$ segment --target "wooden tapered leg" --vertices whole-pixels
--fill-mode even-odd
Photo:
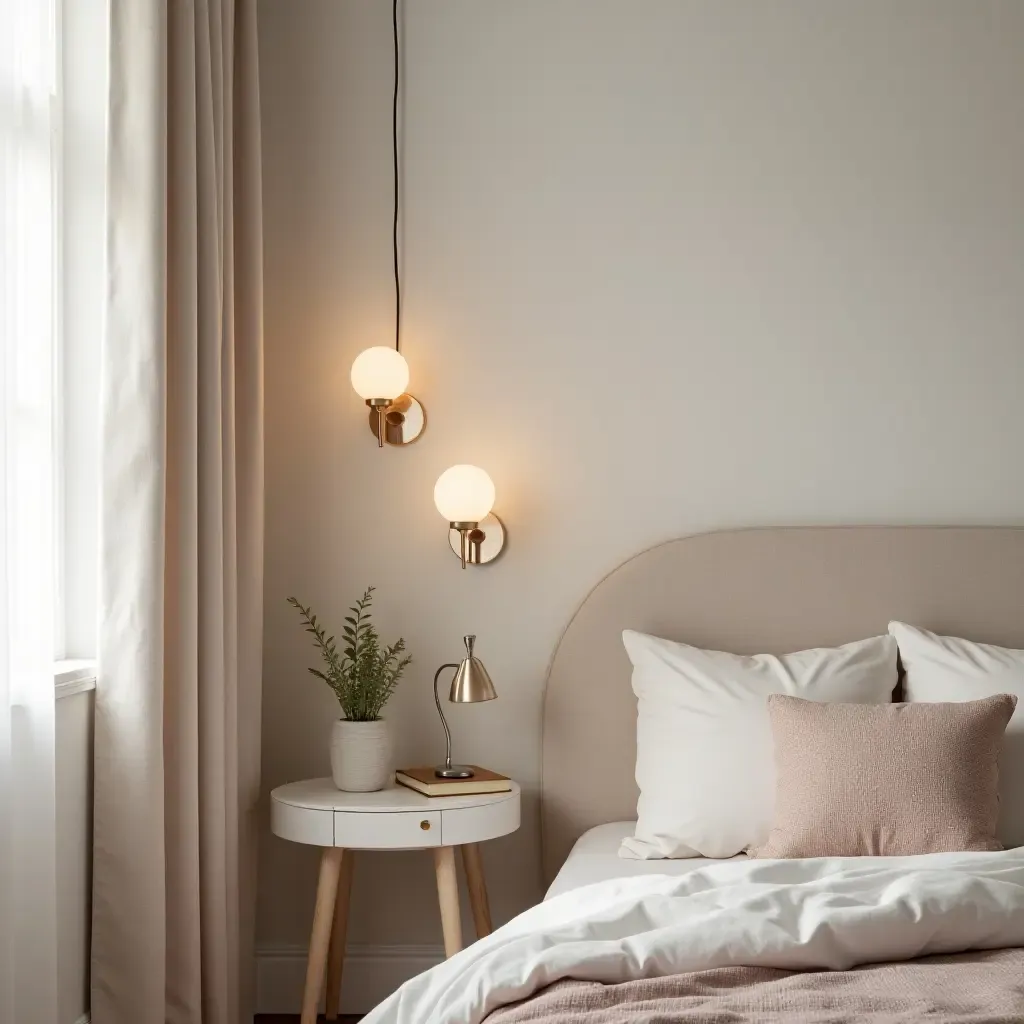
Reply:
[[[323,983],[342,860],[343,850],[339,848],[325,848],[322,853],[314,914],[310,940],[307,968],[301,1015],[301,1024],[316,1024],[316,1020]]]
[[[354,861],[354,850],[344,850],[342,854],[341,865],[334,910],[327,965],[326,982],[326,1020],[332,1021],[338,1018],[344,954],[346,943],[347,925]]]
[[[466,875],[476,934],[478,939],[490,934],[492,930],[492,925],[479,845],[474,843],[461,846],[464,867]]]
[[[442,846],[434,849],[435,868],[446,957],[452,956],[462,948],[462,943],[458,883],[456,871],[454,847]]]

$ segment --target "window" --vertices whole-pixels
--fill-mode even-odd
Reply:
[[[60,147],[58,32],[53,0],[0,0],[0,819],[4,824],[0,841],[0,1021],[24,1019],[24,1007],[32,1006],[39,1019],[56,1019],[56,913],[53,880],[56,874],[53,654],[55,626],[56,536],[55,493],[57,486],[55,394],[56,344],[59,328],[59,240],[57,208]]]
[[[60,326],[57,354],[57,389],[59,424],[56,440],[57,480],[57,569],[55,642],[58,694],[72,693],[95,676],[98,571],[99,447],[100,373],[105,289],[105,240],[107,48],[108,0],[64,0],[59,10],[61,42],[59,108],[61,146],[58,175]]]
[[[16,689],[26,675],[18,668],[53,648],[53,622],[44,611],[53,605],[55,552],[54,467],[54,342],[59,326],[58,256],[59,244],[55,199],[59,172],[60,131],[55,12],[48,3],[2,0],[0,43],[0,251],[0,335],[4,355],[0,367],[0,423],[2,454],[3,573],[8,585],[5,605],[12,684]]]
[[[32,635],[58,664],[56,672],[59,693],[95,674],[98,567],[100,365],[105,287],[105,222],[107,51],[108,0],[0,0],[0,139],[0,338],[4,347],[3,401],[10,411],[17,407],[17,429],[4,432],[10,460],[21,468],[16,491],[20,521],[8,523],[9,553],[25,561],[13,576],[20,580],[10,599],[33,609]],[[54,609],[44,639],[38,625],[41,600]],[[50,568],[44,570],[38,554],[45,538]],[[4,490],[9,512],[15,514],[10,491]]]

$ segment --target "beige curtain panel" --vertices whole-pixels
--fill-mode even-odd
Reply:
[[[109,290],[104,358],[100,674],[96,698],[92,998],[93,1024],[236,1024],[251,1017],[261,669],[263,492],[261,179],[255,0],[112,0],[108,199]]]

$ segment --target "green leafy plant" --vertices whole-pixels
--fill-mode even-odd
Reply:
[[[346,617],[342,633],[343,649],[339,652],[333,635],[328,636],[310,607],[305,607],[293,596],[287,602],[297,609],[323,658],[327,671],[309,667],[310,673],[327,683],[334,693],[346,718],[352,721],[375,721],[380,719],[383,708],[392,695],[405,669],[411,662],[411,657],[402,655],[405,650],[405,641],[401,638],[391,646],[382,646],[375,626],[370,622],[373,587],[368,587],[361,598],[350,610],[352,614]]]

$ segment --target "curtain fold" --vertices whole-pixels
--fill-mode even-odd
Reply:
[[[255,0],[202,0],[168,4],[159,0],[112,0],[108,256],[110,272],[104,367],[100,667],[96,709],[92,1019],[97,1024],[232,1024],[251,1019],[261,675],[263,488],[262,252],[259,111]]]

